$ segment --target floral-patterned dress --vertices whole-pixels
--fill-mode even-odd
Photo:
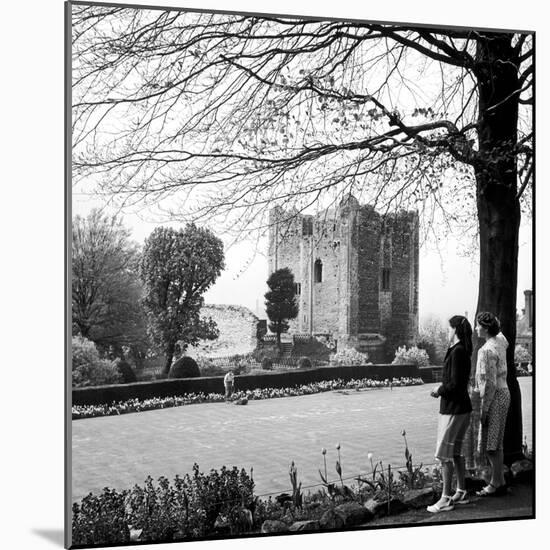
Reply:
[[[497,336],[489,338],[479,351],[478,354],[475,372],[472,382],[470,397],[473,409],[469,428],[465,437],[466,457],[466,468],[471,469],[482,468],[487,464],[486,455],[487,451],[495,451],[502,448],[507,415],[510,403],[510,395],[506,380],[507,376],[506,349],[509,345],[504,335],[500,332]],[[485,422],[480,421],[485,414]]]

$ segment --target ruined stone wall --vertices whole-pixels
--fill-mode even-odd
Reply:
[[[297,318],[290,321],[290,332],[302,332],[304,323],[308,321],[303,314],[305,304],[301,303],[305,292],[303,281],[309,277],[308,255],[307,251],[309,247],[308,243],[311,223],[310,217],[290,212],[285,212],[280,209],[273,209],[270,214],[270,231],[268,264],[269,276],[276,270],[286,267],[292,271],[296,282],[301,284],[302,290],[297,298],[300,308],[300,312]]]
[[[333,334],[338,331],[339,299],[340,253],[338,242],[339,238],[338,227],[335,217],[331,214],[318,216],[314,219],[312,240],[313,248],[313,268],[315,273],[315,262],[319,262],[322,267],[322,282],[316,282],[314,276],[313,285],[313,301],[310,313],[313,318],[313,334]],[[304,302],[309,306],[309,298],[306,294]]]
[[[419,255],[418,240],[418,219],[416,213],[403,213],[392,216],[387,222],[388,233],[391,237],[391,290],[390,295],[383,296],[385,301],[391,300],[391,317],[386,321],[384,333],[387,338],[387,347],[390,354],[400,345],[410,345],[414,341],[418,328],[418,259]]]
[[[356,199],[348,197],[337,210],[324,212],[314,216],[292,215],[281,210],[272,211],[271,220],[269,258],[269,273],[284,266],[290,268],[300,286],[299,304],[300,310],[298,318],[291,322],[290,331],[296,333],[331,334],[342,345],[357,345],[364,335],[382,335],[381,342],[385,338],[388,357],[392,359],[396,346],[412,343],[418,330],[418,219],[417,213],[403,212],[383,217],[370,206],[360,206]],[[322,262],[322,282],[315,282],[315,261]],[[389,272],[389,288],[383,288],[383,269]]]
[[[222,357],[234,355],[251,353],[256,347],[256,334],[258,319],[250,310],[245,307],[236,305],[222,305],[206,304],[201,308],[201,318],[212,318],[216,323],[219,330],[219,338],[212,341],[202,341],[197,346],[189,347],[186,353],[191,356]]]
[[[391,330],[392,312],[392,297],[391,284],[393,240],[393,235],[392,226],[385,223],[381,226],[379,260],[380,264],[379,297],[380,323],[380,332],[385,335]],[[383,283],[383,270],[388,268],[390,275],[390,288],[384,288]]]
[[[357,242],[359,261],[358,269],[359,303],[359,323],[358,330],[359,334],[380,332],[380,312],[379,301],[381,264],[380,266],[381,224],[380,216],[371,207],[362,207],[357,221],[359,237]]]

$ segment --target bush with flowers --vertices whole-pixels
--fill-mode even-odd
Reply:
[[[368,353],[362,353],[352,348],[347,348],[340,350],[336,353],[330,355],[330,364],[336,366],[363,365],[368,364]]]
[[[105,384],[114,384],[122,382],[122,376],[117,367],[116,363],[102,358],[93,342],[81,336],[72,336],[72,383],[73,387],[80,387],[93,386]]]
[[[143,486],[135,485],[132,489],[120,491],[106,488],[98,495],[89,494],[79,503],[74,503],[72,510],[72,544],[88,546],[135,542],[162,542],[200,538],[216,532],[221,520],[227,520],[231,533],[239,533],[254,527],[250,508],[254,506],[253,479],[244,469],[222,467],[219,471],[213,469],[208,473],[201,472],[195,462],[192,475],[177,476],[172,484],[166,477],[159,477],[157,484],[148,476]]]
[[[530,362],[532,361],[532,357],[528,350],[523,346],[519,344],[515,347],[514,355],[514,359],[515,363],[525,363]]]
[[[407,349],[407,346],[401,346],[396,350],[394,359],[391,364],[412,364],[421,367],[425,367],[429,366],[430,362],[428,354],[426,350],[418,348],[417,346],[413,346]]]

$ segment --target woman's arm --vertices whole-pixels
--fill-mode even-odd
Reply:
[[[486,416],[493,399],[496,389],[497,367],[498,358],[495,353],[488,349],[481,349],[478,364],[478,369],[477,380],[481,402],[481,415],[483,420]]]
[[[452,351],[449,357],[449,375],[448,380],[441,384],[437,390],[438,395],[449,398],[455,393],[460,384],[460,377],[462,372],[467,368],[469,374],[469,369],[470,359],[462,348],[458,347],[453,350]]]

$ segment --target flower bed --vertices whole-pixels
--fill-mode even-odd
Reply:
[[[223,467],[205,474],[194,464],[193,473],[175,477],[173,483],[161,476],[156,484],[149,476],[143,486],[136,485],[131,489],[119,491],[107,487],[98,496],[91,493],[72,506],[72,547],[117,544],[133,542],[167,542],[181,540],[193,540],[224,536],[303,532],[359,527],[378,517],[397,514],[410,509],[422,509],[439,498],[442,487],[440,466],[427,467],[415,466],[403,429],[406,462],[403,468],[395,468],[380,461],[374,464],[372,452],[366,455],[371,465],[371,472],[346,476],[342,470],[341,443],[336,444],[337,457],[336,464],[337,479],[329,479],[327,468],[327,449],[321,450],[324,469],[318,469],[321,480],[315,491],[303,493],[297,467],[293,461],[289,469],[290,484],[289,492],[276,495],[254,495],[253,469],[249,474],[243,469]],[[531,460],[522,460],[513,464],[507,475],[519,480],[523,477],[533,483]],[[484,486],[483,479],[466,478],[467,487]],[[358,483],[351,485],[346,484],[352,480]]]
[[[281,389],[340,379],[346,381],[366,378],[376,380],[383,380],[403,377],[412,378],[420,377],[419,369],[413,365],[367,364],[369,365],[320,366],[276,372],[272,370],[265,370],[255,374],[236,375],[235,386],[242,391],[274,388]],[[145,400],[192,394],[201,394],[224,393],[223,376],[201,377],[166,379],[125,384],[118,384],[79,388],[72,388],[72,404],[76,406],[88,406],[129,401],[134,399]]]
[[[403,386],[419,385],[423,384],[422,378],[412,378],[402,377],[392,379],[376,380],[365,378],[345,381],[341,379],[313,382],[308,384],[284,388],[268,388],[243,391],[237,391],[234,395],[235,399],[257,400],[284,397],[307,395],[329,391],[346,389],[351,390],[358,390],[366,388],[396,387]],[[109,404],[72,406],[72,418],[76,419],[115,415],[187,405],[191,404],[220,402],[224,401],[224,396],[220,393],[189,393],[184,395],[144,399],[133,399]]]
[[[197,464],[193,465],[193,473],[176,477],[173,483],[163,476],[155,483],[149,476],[143,485],[120,491],[108,488],[96,495],[91,493],[72,506],[72,546],[119,544],[134,542],[164,542],[246,534],[309,531],[359,526],[379,516],[398,512],[408,508],[419,508],[432,502],[440,490],[440,474],[438,469],[424,469],[417,488],[411,488],[402,476],[396,476],[388,466],[388,476],[382,463],[366,478],[356,477],[357,485],[345,486],[340,466],[340,445],[337,446],[339,459],[337,466],[340,482],[327,482],[323,476],[323,486],[314,492],[302,493],[297,468],[293,462],[290,467],[291,494],[283,493],[275,497],[255,495],[252,473],[236,467],[201,473]]]

